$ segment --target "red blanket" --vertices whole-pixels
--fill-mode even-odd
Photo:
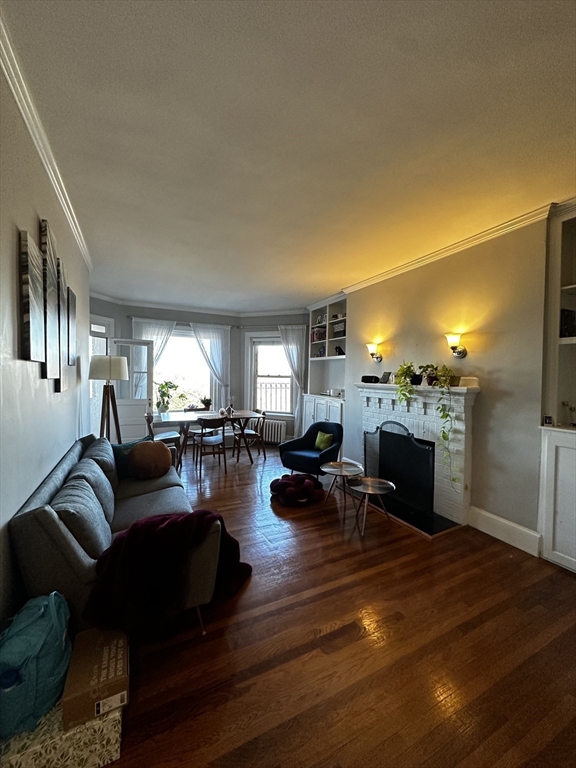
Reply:
[[[104,628],[120,628],[132,636],[158,633],[181,609],[184,586],[190,576],[185,571],[187,557],[190,551],[202,543],[216,520],[221,522],[220,548],[215,592],[235,594],[252,572],[250,564],[240,562],[239,542],[227,532],[221,515],[207,510],[197,510],[191,513],[158,515],[141,519],[117,535],[112,544],[99,558],[97,564],[97,577],[83,616],[91,623]]]

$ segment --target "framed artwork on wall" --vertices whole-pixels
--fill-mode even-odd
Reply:
[[[60,369],[59,323],[58,302],[58,282],[56,245],[53,235],[49,228],[47,220],[43,219],[40,226],[41,242],[41,249],[43,257],[44,295],[45,343],[45,359],[42,366],[42,377],[49,379],[59,378]]]
[[[57,257],[57,275],[58,297],[59,365],[59,374],[55,381],[55,392],[64,392],[67,388],[68,346],[68,311],[67,307],[68,291],[62,260]]]
[[[22,359],[45,363],[45,332],[43,278],[43,257],[38,247],[27,231],[20,230],[20,282],[21,304],[21,351],[20,355]]]
[[[76,348],[77,344],[76,339],[76,294],[68,287],[67,301],[68,311],[68,355],[67,359],[68,365],[73,366],[76,364],[76,356],[77,352]]]

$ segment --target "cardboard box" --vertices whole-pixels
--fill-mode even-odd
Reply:
[[[101,768],[120,758],[122,715],[122,709],[114,709],[103,715],[65,732],[62,723],[62,707],[59,703],[43,717],[34,731],[19,734],[0,744],[0,765],[4,768],[60,768],[64,766],[81,766],[85,768]]]
[[[80,633],[76,636],[62,700],[63,725],[64,731],[94,719],[126,704],[128,700],[129,678],[128,638],[123,632],[115,630],[104,631],[97,629],[91,629]]]

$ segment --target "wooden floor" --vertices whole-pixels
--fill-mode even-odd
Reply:
[[[360,538],[350,507],[344,521],[341,501],[295,509],[270,504],[269,482],[284,473],[274,448],[266,461],[230,463],[227,477],[206,459],[201,493],[188,457],[182,472],[193,507],[218,510],[241,545],[242,558],[254,566],[252,578],[237,597],[203,609],[208,634],[202,638],[193,616],[188,628],[166,642],[131,648],[131,700],[124,713],[122,755],[117,768],[232,766],[282,767],[509,768],[516,766],[573,768],[576,751],[576,576],[567,571],[508,546],[476,530],[463,528],[429,541],[373,512],[369,515],[364,539]]]

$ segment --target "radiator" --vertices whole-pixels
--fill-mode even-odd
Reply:
[[[277,444],[283,442],[286,438],[286,431],[287,425],[285,421],[275,420],[265,420],[264,425],[264,441],[267,443],[272,443]],[[248,426],[253,429],[254,429],[256,422],[254,419]]]

